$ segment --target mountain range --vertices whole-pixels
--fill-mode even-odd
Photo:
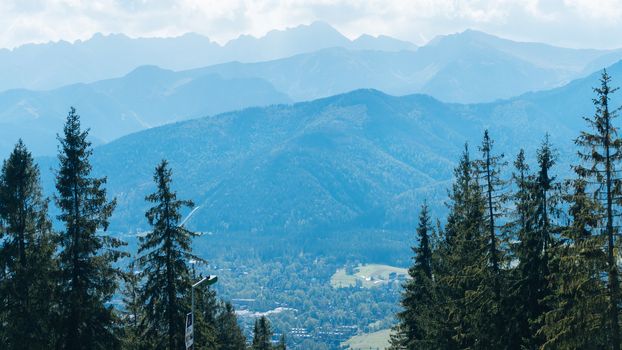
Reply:
[[[382,230],[409,232],[415,223],[418,206],[426,199],[435,213],[442,213],[454,164],[467,141],[474,158],[484,129],[489,129],[495,142],[495,150],[506,155],[509,162],[522,146],[532,161],[537,147],[547,132],[551,132],[551,140],[558,149],[559,159],[555,171],[561,177],[567,176],[576,151],[572,141],[585,126],[582,117],[593,113],[592,87],[598,85],[598,72],[557,89],[525,94],[511,99],[479,104],[455,104],[445,103],[425,95],[391,96],[376,90],[360,90],[308,102],[252,108],[161,126],[129,135],[95,149],[93,163],[96,174],[109,176],[108,189],[120,203],[112,221],[113,229],[123,231],[146,229],[144,195],[153,190],[152,171],[160,159],[168,159],[174,171],[174,185],[180,197],[193,199],[201,208],[192,220],[192,227],[201,231],[220,232],[320,233],[344,231]],[[608,68],[618,86],[622,75],[622,61]],[[54,167],[55,159],[45,158],[40,161],[44,169]],[[622,99],[619,93],[611,103],[621,105]],[[49,176],[44,182],[52,189]]]
[[[151,66],[143,66],[123,77],[86,84],[76,84],[49,91],[10,90],[0,94],[0,154],[7,154],[20,136],[37,155],[55,154],[56,135],[61,129],[70,106],[76,107],[79,114],[84,116],[82,121],[85,128],[91,128],[92,143],[103,144],[130,133],[179,120],[209,115],[256,105],[266,105],[290,102],[289,96],[275,90],[271,84],[258,78],[237,78],[225,79],[213,73],[195,74],[179,73]]]
[[[221,46],[206,37],[192,33],[173,38],[130,38],[122,34],[103,35],[98,33],[88,40],[71,43],[62,41],[43,44],[30,44],[11,49],[0,49],[0,72],[3,78],[0,84],[0,91],[11,89],[47,90],[77,83],[86,83],[123,76],[142,65],[152,65],[175,71],[192,69],[230,62],[237,68],[242,64],[271,61],[302,55],[295,59],[245,67],[242,74],[255,76],[268,74],[274,81],[289,75],[297,68],[310,70],[306,74],[338,73],[322,86],[315,86],[305,93],[291,89],[282,90],[298,100],[306,100],[348,91],[336,91],[338,86],[345,85],[349,88],[383,88],[379,86],[363,86],[337,80],[351,78],[369,84],[377,84],[377,75],[389,72],[387,85],[393,94],[414,93],[426,93],[450,102],[479,102],[515,96],[517,91],[523,92],[556,87],[580,76],[609,65],[622,58],[622,50],[566,49],[538,43],[524,43],[500,38],[473,30],[437,37],[421,48],[411,43],[384,36],[373,37],[365,34],[354,40],[349,39],[323,21],[279,31],[274,29],[261,38],[244,35]],[[498,83],[483,92],[470,92],[470,85],[484,85],[476,79],[487,78],[485,72],[500,79],[513,78],[519,86],[504,89],[497,94]],[[347,54],[305,55],[332,48],[339,48],[354,52]],[[359,50],[393,53],[385,55],[357,54]],[[291,85],[309,84],[308,80],[294,81]],[[330,91],[316,90],[329,87]],[[228,67],[215,68],[230,71]],[[364,80],[371,73],[371,79]]]
[[[372,88],[396,95],[423,93],[446,102],[471,103],[487,102],[516,96],[528,92],[555,88],[614,63],[622,57],[622,51],[582,50],[559,48],[543,44],[514,42],[476,31],[469,30],[458,34],[440,37],[415,51],[392,52],[331,48],[272,61],[252,63],[233,62],[202,68],[197,71],[216,73],[224,77],[252,77],[264,79],[297,102],[325,97],[362,88]]]
[[[24,138],[36,155],[49,155],[55,152],[55,134],[60,128],[69,106],[75,106],[83,117],[84,126],[91,128],[94,144],[103,144],[133,132],[168,123],[255,106],[264,106],[317,99],[364,88],[376,89],[394,95],[424,93],[445,102],[473,103],[492,101],[559,86],[594,69],[599,69],[621,57],[622,51],[581,50],[558,48],[544,44],[515,42],[475,31],[470,31],[438,38],[418,49],[399,50],[399,43],[383,37],[373,38],[365,36],[351,42],[326,24],[316,23],[284,31],[274,31],[260,39],[244,37],[224,46],[255,47],[252,51],[287,54],[326,46],[341,45],[270,61],[251,63],[231,62],[194,69],[176,71],[153,66],[140,66],[124,76],[86,84],[79,83],[43,91],[13,89],[0,93],[0,154],[7,154],[18,137]],[[107,42],[108,52],[115,52],[114,37],[98,37],[88,41],[67,46],[74,49],[95,44],[93,40]],[[155,48],[173,47],[176,39],[143,39]],[[307,36],[323,37],[312,46],[289,43]],[[119,38],[128,41],[125,45],[139,51],[141,39]],[[261,46],[291,48],[291,50],[262,50]],[[187,48],[202,46],[190,40]],[[52,62],[66,62],[58,57],[48,59]],[[75,73],[81,70],[80,64],[73,64]],[[49,72],[57,72],[57,67],[45,67]],[[100,73],[107,72],[103,63]],[[175,55],[159,55],[170,59]],[[91,64],[97,60],[84,59]],[[145,58],[136,54],[136,60]],[[151,57],[160,57],[152,52]],[[63,53],[68,57],[79,57]]]
[[[365,34],[354,40],[349,39],[324,22],[315,22],[309,25],[302,25],[284,30],[274,30],[259,38],[245,35],[221,45],[202,35],[191,33],[172,38],[131,38],[121,34],[102,35],[96,34],[88,40],[71,43],[63,41],[40,44],[27,44],[11,50],[5,49],[0,50],[0,74],[3,78],[0,82],[0,91],[18,88],[40,90],[46,90],[76,83],[87,83],[122,76],[142,65],[155,65],[165,69],[183,70],[232,61],[251,62],[271,60],[333,47],[356,49],[391,51],[412,50],[417,49],[414,44],[385,36],[373,37]]]

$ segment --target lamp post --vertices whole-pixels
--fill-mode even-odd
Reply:
[[[206,283],[208,286],[216,283],[219,278],[215,275],[209,275],[203,278],[199,281],[192,285],[191,290],[191,302],[190,325],[186,324],[186,349],[193,349],[194,342],[193,331],[194,323],[195,301],[195,288],[199,287],[201,284]]]
[[[216,283],[218,279],[219,278],[215,275],[207,275],[209,276],[205,277],[199,281],[192,285],[192,307],[191,311],[193,320],[194,322],[194,317],[195,301],[194,292],[195,288],[196,288],[205,282],[207,282],[207,286],[212,285]]]

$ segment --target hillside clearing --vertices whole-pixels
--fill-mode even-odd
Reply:
[[[355,336],[346,341],[341,344],[343,346],[347,346],[347,349],[353,350],[376,349],[380,350],[385,349],[389,347],[390,331],[389,329],[387,329],[367,334],[363,334]]]
[[[375,264],[366,264],[355,267],[348,273],[347,268],[339,268],[331,278],[331,285],[335,288],[343,288],[356,286],[358,281],[362,287],[367,288],[375,287],[392,283],[400,283],[405,280],[407,273],[407,269],[387,265]]]

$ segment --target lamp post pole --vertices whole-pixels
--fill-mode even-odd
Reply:
[[[218,281],[218,277],[214,275],[209,275],[203,278],[199,281],[192,285],[191,290],[191,317],[190,315],[192,329],[190,332],[192,338],[191,345],[186,348],[193,349],[194,342],[193,339],[193,335],[195,306],[195,288],[199,287],[201,284],[205,283],[209,286],[214,284]],[[186,336],[188,336],[188,329],[186,329]]]

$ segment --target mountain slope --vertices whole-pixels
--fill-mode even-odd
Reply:
[[[395,97],[373,90],[360,90],[310,102],[250,109],[162,126],[127,136],[96,149],[93,160],[97,174],[109,176],[109,191],[118,198],[119,206],[114,216],[113,227],[120,230],[145,228],[143,213],[146,208],[143,198],[151,189],[151,172],[160,159],[168,158],[175,172],[175,186],[182,197],[191,198],[203,207],[191,222],[195,229],[218,232],[259,232],[292,234],[302,232],[318,234],[375,230],[395,230],[406,233],[415,224],[417,207],[425,197],[437,214],[442,212],[454,165],[465,142],[469,142],[475,157],[484,128],[489,128],[497,151],[505,153],[509,161],[522,146],[531,158],[546,132],[552,132],[551,140],[559,148],[560,158],[556,171],[562,177],[569,175],[569,165],[575,154],[572,140],[584,126],[581,117],[592,113],[592,86],[598,83],[596,74],[561,88],[492,103],[467,105],[447,104],[423,95]],[[614,77],[622,77],[622,62],[609,68]],[[622,103],[622,96],[615,96],[614,105]]]
[[[361,88],[373,88],[397,95],[417,93],[425,93],[446,102],[477,103],[512,97],[528,92],[544,90],[561,86],[572,80],[587,74],[611,64],[615,58],[622,59],[622,51],[579,50],[559,48],[543,44],[514,42],[475,31],[466,31],[462,33],[438,38],[415,51],[404,51],[388,52],[369,50],[350,50],[343,48],[331,48],[271,61],[251,63],[233,62],[201,68],[200,71],[216,73],[226,77],[257,77],[270,82],[279,90],[299,101],[321,98]]]
[[[296,231],[357,225],[382,227],[386,209],[407,198],[412,189],[423,189],[440,178],[447,179],[452,162],[449,158],[462,143],[464,132],[480,130],[476,126],[452,115],[451,110],[429,97],[419,96],[397,99],[372,90],[363,90],[309,103],[252,109],[155,128],[126,137],[98,149],[94,161],[98,170],[108,169],[116,175],[110,177],[110,190],[119,194],[120,208],[117,214],[120,221],[139,223],[142,215],[128,208],[143,208],[142,198],[151,185],[149,175],[154,164],[161,158],[168,158],[177,171],[176,180],[181,195],[192,195],[204,208],[195,220],[203,229],[264,231],[286,229]],[[453,135],[454,144],[441,143],[441,133]],[[433,124],[435,129],[419,128],[425,123]],[[452,127],[459,124],[464,126],[459,134]],[[414,109],[420,111],[420,116],[409,115]],[[433,143],[440,143],[438,149],[429,149]]]
[[[61,128],[69,106],[75,106],[82,117],[83,126],[92,128],[91,136],[97,145],[143,129],[193,117],[198,117],[251,106],[287,103],[289,98],[276,90],[267,82],[256,78],[224,79],[214,74],[197,74],[179,73],[149,66],[140,68],[121,78],[106,80],[90,84],[77,84],[49,91],[10,90],[0,94],[0,154],[7,154],[20,135],[36,155],[55,153],[55,135]]]
[[[620,50],[573,49],[557,47],[541,43],[529,42],[521,42],[500,38],[480,31],[472,30],[467,30],[460,33],[436,37],[427,46],[428,48],[445,46],[454,48],[459,47],[475,46],[485,48],[492,49],[520,59],[533,64],[539,67],[552,68],[561,68],[576,72],[582,71],[587,64],[607,55],[620,55]]]
[[[139,68],[124,77],[85,84],[75,84],[48,91],[11,90],[0,93],[0,154],[6,154],[19,136],[23,136],[37,155],[52,154],[55,148],[55,136],[70,105],[74,105],[85,117],[85,125],[93,128],[94,143],[101,144],[139,130],[180,120],[249,107],[316,99],[363,88],[377,89],[393,95],[424,93],[443,101],[469,103],[492,101],[558,86],[573,77],[584,75],[586,67],[597,68],[622,54],[618,51],[576,50],[557,48],[543,44],[519,43],[472,31],[440,38],[417,50],[380,51],[363,49],[377,46],[388,50],[400,48],[401,42],[385,37],[372,38],[365,36],[350,42],[327,24],[318,23],[284,31],[274,31],[260,39],[247,37],[231,43],[230,50],[238,55],[244,50],[282,54],[287,50],[317,49],[323,45],[348,45],[359,49],[335,47],[276,60],[252,63],[234,62],[175,72],[150,66]],[[107,44],[102,46],[112,52],[120,45],[131,50],[119,61],[144,57],[138,54],[133,58],[131,40],[121,36],[109,38],[125,44],[111,44],[104,37],[94,38]],[[172,50],[175,40],[151,39],[148,53],[157,58],[160,49]],[[80,71],[80,64],[65,59],[61,53],[51,61],[51,65],[39,65],[46,73],[55,72],[54,64],[62,64]],[[200,36],[184,36],[188,50],[201,42]],[[294,38],[320,38],[310,44],[296,43]],[[95,52],[84,49],[88,57]],[[96,64],[99,58],[94,59],[88,63]],[[165,57],[186,56],[181,55],[164,55]]]
[[[10,50],[0,48],[0,91],[17,88],[34,89],[50,89],[74,83],[87,83],[121,76],[142,65],[154,65],[173,70],[183,70],[232,61],[251,62],[276,59],[336,46],[358,49],[387,50],[413,50],[417,47],[410,43],[382,36],[377,38],[365,36],[358,40],[351,41],[326,23],[316,22],[309,25],[304,25],[279,31],[274,30],[262,37],[242,36],[229,42],[222,46],[201,35],[191,33],[176,38],[130,38],[122,34],[103,35],[97,34],[88,40],[71,43],[63,41],[44,44],[29,44]]]

